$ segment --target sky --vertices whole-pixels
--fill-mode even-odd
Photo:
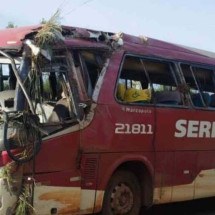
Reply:
[[[0,5],[0,28],[4,28],[11,22],[18,26],[38,24],[43,19],[48,20],[59,8],[61,12],[61,24],[98,30],[114,32],[123,32],[138,36],[142,35],[148,37],[197,48],[215,52],[215,0],[21,0],[17,1],[11,0],[2,1]]]

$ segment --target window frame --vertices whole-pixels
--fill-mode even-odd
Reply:
[[[118,72],[118,73],[115,84],[114,93],[114,98],[117,103],[123,105],[132,106],[151,107],[157,106],[158,107],[175,108],[179,108],[186,109],[190,107],[183,104],[180,105],[164,104],[157,103],[157,105],[155,102],[151,103],[143,103],[145,104],[138,103],[126,102],[120,101],[117,97],[117,85],[118,85],[122,70],[126,57],[130,57],[139,58],[140,62],[145,59],[148,60],[169,64],[169,68],[171,71],[171,75],[174,80],[176,85],[181,84],[182,80],[181,81],[180,75],[178,71],[178,64],[177,66],[178,61],[173,60],[159,57],[142,55],[127,53],[125,53],[122,58]],[[143,73],[147,73],[146,77],[149,82],[150,87],[152,87],[152,94],[154,90],[155,89],[153,89],[151,81],[147,71],[146,71]],[[173,66],[176,68],[175,69],[171,67]],[[149,77],[149,81],[148,79]]]
[[[177,105],[173,105],[169,104],[168,105],[164,104],[148,103],[150,104],[144,103],[145,104],[137,103],[126,102],[120,101],[117,97],[117,85],[119,81],[124,63],[127,56],[142,59],[158,61],[166,63],[171,63],[176,68],[171,72],[174,74],[173,78],[175,78],[176,84],[186,84],[186,81],[182,71],[181,64],[185,64],[190,66],[191,67],[192,67],[211,70],[212,71],[213,83],[215,87],[215,65],[208,64],[190,61],[172,59],[168,59],[160,57],[146,55],[142,55],[129,53],[125,53],[122,58],[115,83],[114,94],[114,98],[117,103],[122,105],[133,106],[149,107],[152,106],[162,107],[171,108],[188,109],[192,108],[194,109],[209,110],[215,111],[215,107],[209,106],[202,107],[194,106],[192,100],[190,93],[186,93],[187,98],[188,100],[188,104]],[[151,84],[150,81],[149,84]],[[198,87],[199,89],[199,84]]]
[[[215,66],[208,64],[202,64],[193,62],[185,61],[178,61],[178,65],[180,72],[182,75],[184,79],[185,85],[186,83],[186,82],[185,78],[183,74],[182,68],[181,66],[182,64],[187,65],[191,68],[190,70],[192,74],[192,76],[198,89],[199,94],[200,92],[201,101],[204,105],[203,107],[197,106],[195,106],[192,100],[190,92],[188,94],[190,106],[191,107],[194,109],[209,110],[215,110],[215,107],[210,106],[206,106],[205,103],[204,98],[203,100],[202,90],[199,85],[197,79],[196,81],[195,71],[194,73],[193,68],[195,68],[206,69],[211,70],[213,79],[212,79],[214,87],[215,87]]]

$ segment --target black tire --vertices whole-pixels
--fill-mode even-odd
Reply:
[[[137,178],[133,173],[128,171],[120,170],[115,173],[110,180],[106,190],[105,193],[103,204],[102,215],[139,215],[141,207],[141,191],[139,183]]]

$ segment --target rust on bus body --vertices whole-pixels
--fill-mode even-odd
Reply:
[[[70,214],[75,213],[80,210],[80,196],[78,191],[76,192],[69,192],[63,191],[65,192],[60,191],[58,192],[49,192],[45,193],[40,196],[39,195],[39,200],[47,201],[47,204],[49,200],[52,200],[60,203],[65,206],[58,211],[59,214]]]

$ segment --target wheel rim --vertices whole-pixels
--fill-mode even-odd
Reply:
[[[129,212],[132,208],[134,201],[133,193],[129,186],[123,183],[120,183],[114,188],[112,193],[111,196],[111,208],[114,214],[125,214]]]

